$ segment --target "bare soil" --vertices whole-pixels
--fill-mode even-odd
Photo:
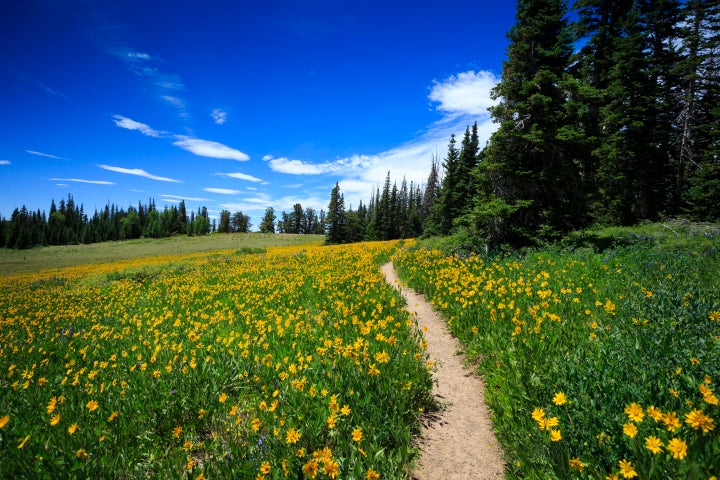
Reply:
[[[495,480],[503,478],[505,465],[502,456],[502,452],[493,432],[489,413],[484,398],[484,384],[481,377],[464,367],[460,344],[448,331],[446,324],[423,296],[402,285],[392,264],[388,263],[381,268],[388,282],[401,292],[407,303],[406,309],[413,315],[428,344],[427,351],[431,360],[436,364],[434,396],[442,408],[437,412],[431,412],[423,418],[423,430],[418,440],[421,456],[412,476],[413,480],[462,480],[466,479],[481,480]]]

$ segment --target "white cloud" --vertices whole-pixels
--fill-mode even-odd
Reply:
[[[26,153],[38,156],[61,160],[68,160],[67,158],[54,155],[41,152],[32,150],[26,150]]]
[[[221,173],[216,175],[218,175],[236,179],[248,181],[258,183],[266,183],[262,179],[246,174],[238,172],[232,173]]]
[[[174,145],[191,152],[199,156],[222,159],[230,159],[240,161],[245,161],[249,160],[249,156],[242,152],[217,142],[184,136],[176,135],[177,141],[173,142]]]
[[[157,176],[149,173],[144,170],[140,169],[130,169],[102,164],[99,164],[98,167],[113,172],[126,174],[144,177],[150,179],[160,181],[178,183],[183,183],[179,180],[166,177]]]
[[[147,136],[158,138],[175,138],[173,145],[199,156],[222,159],[230,159],[240,161],[247,161],[250,157],[245,153],[217,142],[181,135],[173,135],[168,132],[156,130],[148,125],[120,115],[113,115],[113,120],[116,125],[121,128],[138,131]],[[262,181],[249,176],[243,179],[253,181]],[[182,104],[182,100],[171,97],[166,97],[169,99],[174,99],[178,101],[178,105]],[[49,155],[37,152],[27,151],[31,153],[48,156]]]
[[[130,60],[136,60],[147,61],[152,59],[151,55],[148,54],[143,52],[129,52],[128,51],[127,56]]]
[[[167,132],[158,131],[143,123],[135,121],[129,118],[119,115],[113,115],[113,121],[118,127],[130,130],[134,130],[138,131],[147,136],[158,138],[164,136]]]
[[[227,122],[228,113],[219,109],[215,108],[211,113],[211,117],[213,118],[215,124],[221,125]]]
[[[221,188],[216,188],[209,187],[202,189],[205,191],[212,193],[214,193],[226,195],[237,195],[243,192],[237,190]]]
[[[491,72],[480,72],[467,71],[434,83],[428,98],[438,103],[437,110],[443,117],[429,126],[416,138],[395,148],[375,154],[358,154],[344,158],[317,163],[267,155],[263,157],[271,169],[277,172],[295,175],[329,175],[337,178],[347,206],[357,207],[360,201],[367,203],[372,193],[383,185],[388,171],[392,182],[397,182],[399,188],[404,176],[408,184],[412,182],[416,185],[424,184],[430,171],[432,159],[435,155],[441,160],[446,156],[448,143],[452,134],[456,134],[458,145],[466,128],[477,121],[479,142],[481,149],[496,128],[486,109],[493,104],[489,94],[498,80]],[[326,191],[320,208],[326,208],[331,186]]]
[[[8,160],[0,160],[0,165],[9,165],[12,163]]]
[[[205,198],[193,197],[173,195],[171,194],[163,194],[159,195],[166,201],[170,201],[171,199],[179,201],[181,200],[201,202],[206,201],[210,201],[209,199]]]
[[[499,80],[491,71],[468,71],[457,74],[441,81],[435,81],[428,98],[438,104],[437,109],[450,115],[461,115],[465,114],[481,116],[487,114],[487,109],[497,102],[490,97],[490,92]]]
[[[51,178],[50,181],[71,182],[82,183],[102,185],[115,185],[114,182],[98,180],[90,180],[71,178]]]
[[[328,161],[321,163],[312,163],[300,160],[292,159],[285,157],[275,158],[269,155],[265,155],[262,160],[266,160],[272,170],[281,173],[300,175],[307,175],[328,174],[340,172],[347,172],[364,168],[369,156],[357,155],[333,161]]]

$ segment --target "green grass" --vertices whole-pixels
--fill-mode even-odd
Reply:
[[[45,275],[0,276],[0,478],[238,478],[261,479],[307,478],[328,479],[406,478],[416,452],[411,441],[419,426],[418,413],[430,404],[431,381],[426,358],[398,292],[386,284],[378,268],[396,246],[393,242],[331,247],[311,246],[279,247],[242,247],[222,254],[176,255],[167,260],[104,263],[85,268],[75,267]]]
[[[443,314],[486,380],[486,397],[494,416],[494,426],[508,456],[508,478],[553,479],[586,478],[631,478],[632,469],[640,479],[704,479],[720,475],[720,385],[720,237],[716,226],[660,224],[628,229],[606,229],[595,232],[598,237],[610,240],[602,248],[590,244],[532,250],[500,257],[482,257],[464,254],[447,255],[438,250],[417,249],[399,252],[394,259],[403,279],[427,295]],[[661,450],[651,451],[646,444],[649,438],[660,443]],[[643,416],[631,414],[638,408]]]
[[[192,237],[181,235],[159,239],[142,239],[117,242],[107,242],[84,245],[38,247],[28,250],[0,249],[0,276],[28,273],[36,273],[43,270],[69,267],[93,263],[100,263],[165,255],[180,255],[233,249],[254,248],[265,248],[273,246],[306,245],[317,245],[323,243],[324,236],[316,235],[268,234],[250,233],[248,234],[216,234]]]

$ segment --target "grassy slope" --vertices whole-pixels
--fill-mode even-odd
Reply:
[[[0,249],[0,275],[4,276],[25,273],[34,273],[48,269],[54,269],[88,264],[166,255],[198,253],[241,248],[261,248],[275,246],[322,244],[325,236],[315,235],[268,234],[251,233],[249,234],[217,234],[190,237],[181,235],[162,239],[143,239],[82,245],[42,247],[26,250]]]

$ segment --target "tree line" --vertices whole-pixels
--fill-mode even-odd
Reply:
[[[251,231],[250,216],[240,211],[221,210],[219,220],[210,218],[206,206],[199,207],[197,211],[187,209],[183,199],[177,205],[165,206],[163,210],[158,209],[153,199],[125,209],[109,203],[101,210],[95,210],[92,216],[88,215],[83,205],[76,202],[71,194],[67,199],[61,199],[58,205],[52,199],[48,213],[40,210],[30,211],[24,206],[14,209],[9,219],[0,217],[0,247],[23,249],[38,246],[84,244],[144,238],[158,238],[181,234],[194,235],[205,235],[212,232],[225,233],[246,233]],[[319,213],[311,208],[304,209],[298,202],[290,213],[282,212],[277,224],[274,208],[268,207],[259,226],[260,233],[325,234],[325,213],[321,209]]]
[[[24,249],[39,245],[62,245],[122,240],[144,237],[151,238],[158,238],[177,234],[204,235],[215,229],[214,223],[210,220],[206,206],[188,213],[184,200],[177,205],[167,206],[161,211],[157,209],[154,200],[124,209],[109,203],[101,210],[95,210],[91,217],[87,214],[83,205],[76,203],[71,194],[66,200],[61,198],[59,205],[52,199],[48,215],[45,211],[30,211],[25,207],[15,208],[9,219],[0,218],[0,247]]]
[[[563,0],[519,0],[500,81],[491,93],[498,103],[489,112],[498,127],[485,146],[478,145],[477,126],[468,127],[459,147],[454,136],[450,140],[447,154],[440,165],[435,160],[426,185],[413,195],[422,198],[422,208],[415,210],[420,229],[403,230],[409,220],[409,196],[375,195],[373,207],[363,212],[342,212],[343,200],[338,186],[332,191],[328,214],[328,242],[354,241],[353,215],[366,222],[364,239],[411,236],[411,232],[429,235],[464,234],[478,245],[529,245],[556,240],[568,232],[594,225],[627,225],[679,216],[698,221],[720,221],[720,4],[715,0],[578,0],[573,5],[575,21],[570,21],[568,7]]]

